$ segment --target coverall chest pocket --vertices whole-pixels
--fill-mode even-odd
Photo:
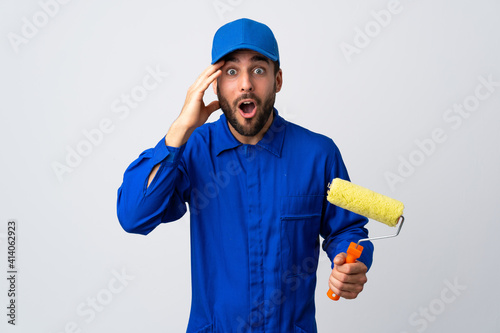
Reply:
[[[287,196],[281,197],[280,208],[281,234],[281,258],[283,279],[301,276],[315,275],[319,253],[319,233],[322,213],[323,195],[303,195],[301,196]]]

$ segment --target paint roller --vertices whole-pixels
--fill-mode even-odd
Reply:
[[[399,227],[396,233],[392,235],[361,239],[357,243],[351,242],[347,252],[346,263],[354,263],[361,255],[363,250],[363,246],[358,244],[364,241],[370,241],[398,236],[404,221],[403,212],[404,206],[402,202],[370,190],[339,178],[335,178],[328,186],[327,200],[331,203],[337,206],[374,220],[378,221],[393,227],[399,223]],[[341,297],[337,295],[330,289],[326,295],[333,300],[337,300]]]

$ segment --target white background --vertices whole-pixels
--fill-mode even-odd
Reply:
[[[189,86],[209,64],[212,36],[221,24],[246,16],[270,25],[280,45],[284,84],[275,104],[284,118],[331,137],[341,149],[353,182],[405,202],[406,223],[399,237],[377,242],[374,263],[365,289],[357,300],[332,302],[325,296],[330,264],[323,256],[318,273],[317,318],[319,332],[500,332],[500,270],[497,259],[499,231],[500,103],[500,2],[492,0],[464,1],[399,0],[399,4],[384,0],[317,1],[209,0],[173,1],[73,1],[48,9],[51,15],[44,14],[43,5],[52,1],[4,0],[0,3],[0,79],[1,97],[0,148],[2,158],[0,166],[0,332],[184,332],[190,309],[189,217],[159,227],[147,237],[124,233],[116,218],[116,194],[126,167],[144,150],[157,144],[179,113]],[[18,220],[18,286],[16,327],[7,324],[7,221]],[[149,69],[162,71],[163,78],[128,114],[115,112],[123,94],[138,93]],[[90,147],[83,131],[91,132],[107,121],[108,131],[95,139]],[[393,230],[375,221],[368,224],[372,235],[388,234]],[[86,153],[70,167],[66,160],[70,150],[80,148]],[[454,114],[453,106],[466,103],[470,111]],[[481,78],[497,82],[489,89],[481,86]],[[64,173],[54,172],[54,165],[67,165]],[[120,273],[126,276],[124,283],[115,279]],[[210,91],[207,101],[215,99]]]

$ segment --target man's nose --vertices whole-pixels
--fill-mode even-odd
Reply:
[[[243,91],[250,92],[248,91],[253,91],[253,84],[249,73],[244,72],[240,77],[240,91],[245,92]]]

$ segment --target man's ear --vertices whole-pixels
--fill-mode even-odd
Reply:
[[[217,90],[218,78],[212,82],[212,84],[213,90],[215,95],[217,95]]]
[[[283,81],[282,71],[280,68],[278,72],[276,75],[276,91],[274,92],[278,93],[281,90]]]

